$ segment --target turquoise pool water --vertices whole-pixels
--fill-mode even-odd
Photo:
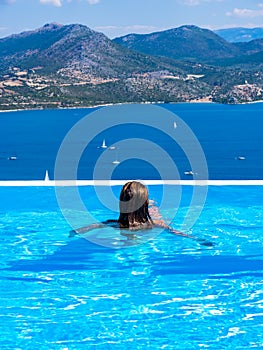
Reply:
[[[201,215],[189,232],[196,237],[213,243],[213,246],[206,246],[197,241],[162,232],[142,244],[131,245],[122,249],[114,249],[95,244],[82,237],[69,237],[70,227],[61,213],[56,200],[55,189],[51,187],[1,187],[0,218],[1,283],[0,296],[1,349],[94,349],[142,349],[254,349],[263,347],[262,325],[263,321],[263,186],[209,186],[207,199]],[[188,209],[193,190],[191,186],[184,186],[178,211],[170,200],[162,210],[162,215],[176,227],[182,222]],[[92,187],[87,186],[79,189],[82,197],[88,208],[98,220],[117,217],[111,212],[100,204]],[[162,186],[149,186],[150,197],[159,202],[162,197]],[[110,228],[107,232],[107,239],[115,239],[120,233]],[[81,219],[82,213],[68,207],[73,217]],[[117,196],[121,188],[117,186],[112,189]]]

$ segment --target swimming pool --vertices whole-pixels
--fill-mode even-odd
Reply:
[[[123,249],[115,249],[95,244],[81,237],[69,237],[70,227],[58,208],[54,187],[0,187],[1,277],[1,349],[93,349],[162,349],[251,349],[263,347],[262,327],[263,323],[263,202],[263,186],[209,186],[207,200],[200,216],[190,231],[196,237],[212,242],[213,246],[203,245],[196,241],[163,232],[141,244],[132,245]],[[162,214],[177,228],[188,209],[193,190],[192,186],[183,186],[180,204],[177,212],[171,200],[162,210]],[[93,186],[84,186],[78,190],[96,219],[115,218],[116,214],[101,206],[96,199]],[[150,198],[161,201],[163,186],[149,186]],[[73,217],[81,218],[82,213],[69,208]],[[108,233],[108,238],[114,239],[118,233],[112,229]],[[112,189],[117,196],[121,186],[116,186]]]

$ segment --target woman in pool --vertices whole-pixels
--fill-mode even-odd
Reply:
[[[103,227],[106,225],[122,229],[135,230],[150,229],[154,227],[164,228],[170,232],[179,235],[193,238],[192,236],[185,234],[174,229],[167,225],[162,219],[157,207],[152,205],[149,207],[148,189],[143,184],[137,181],[130,181],[123,186],[120,195],[119,207],[120,211],[118,220],[107,220],[101,223],[96,223],[71,231],[71,235],[80,234],[90,231],[94,229]]]

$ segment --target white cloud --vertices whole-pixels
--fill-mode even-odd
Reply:
[[[256,17],[263,16],[263,4],[261,3],[257,6],[261,9],[256,9],[256,10],[244,8],[243,9],[239,8],[233,8],[235,9],[231,12],[227,12],[226,15],[229,16],[239,17],[246,18],[252,18]]]
[[[142,33],[151,32],[159,30],[164,30],[163,28],[159,29],[161,28],[155,26],[141,25],[136,25],[118,26],[109,25],[107,26],[99,26],[95,27],[96,30],[103,31],[117,31],[115,30],[122,31],[126,31],[131,32]]]
[[[49,4],[57,7],[61,7],[62,5],[62,0],[40,0],[40,3],[45,4]]]
[[[98,26],[94,28],[96,30],[100,32],[102,32],[106,35],[111,38],[117,37],[133,33],[140,34],[145,34],[160,31],[162,31],[170,28],[159,27],[155,26],[143,25],[134,24],[136,25],[118,26],[111,25],[105,26]]]
[[[199,0],[184,0],[180,2],[184,4],[184,5],[193,6],[199,5],[201,1]]]
[[[96,4],[100,2],[100,0],[87,0],[87,2],[91,5],[92,5]]]
[[[127,26],[123,27],[125,30],[139,32],[150,32],[158,29],[159,28],[155,26],[143,25],[129,25],[131,26]]]
[[[222,2],[226,0],[177,0],[178,3],[184,5],[191,6],[195,6],[203,4],[201,3],[216,2]]]
[[[52,5],[57,7],[61,7],[63,3],[63,0],[40,0],[40,3],[45,4],[47,4]],[[85,0],[88,4],[92,5],[96,4],[100,2],[100,0]],[[1,4],[1,1],[8,2],[13,2],[17,0],[0,0],[0,2]],[[76,0],[67,0],[68,3],[74,2]],[[82,0],[77,0],[80,1],[84,1]]]

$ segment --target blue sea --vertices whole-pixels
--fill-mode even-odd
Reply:
[[[157,350],[236,349],[263,349],[263,253],[263,186],[214,185],[208,186],[148,185],[150,199],[154,200],[166,222],[175,228],[189,234],[192,238],[179,236],[156,228],[130,234],[110,227],[91,231],[84,236],[70,236],[70,229],[109,219],[116,219],[118,215],[118,197],[122,186],[93,186],[67,187],[37,186],[19,187],[7,181],[0,189],[0,332],[1,349],[81,350],[92,349],[111,350],[142,349]],[[147,123],[136,125],[127,108],[125,118],[131,121],[126,126],[119,122],[112,126],[117,108],[108,109],[105,125],[93,120],[103,112],[103,108],[7,112],[0,113],[0,180],[43,180],[47,168],[51,179],[58,162],[61,167],[59,174],[67,178],[73,165],[77,167],[76,173],[78,179],[93,179],[94,169],[98,165],[101,177],[116,179],[138,178],[143,179],[175,178],[186,179],[206,175],[206,166],[199,168],[199,161],[207,164],[208,179],[263,179],[262,103],[229,106],[213,104],[169,104],[159,106],[162,118],[157,120],[153,127]],[[184,171],[198,171],[189,176]],[[78,150],[80,159],[73,159]],[[170,112],[172,116],[173,124],[169,124]],[[153,114],[149,116],[152,121],[157,117]],[[103,139],[108,147],[102,148]],[[115,211],[110,205],[115,202]]]
[[[160,105],[163,110],[172,112],[183,120],[196,137],[204,153],[208,169],[208,178],[221,180],[228,179],[254,180],[263,178],[263,164],[262,160],[263,150],[263,103],[240,105],[196,104],[184,103],[180,104],[166,104]],[[74,125],[93,112],[97,111],[103,107],[80,109],[23,111],[5,112],[0,113],[0,180],[40,180],[44,178],[45,170],[49,171],[50,179],[54,178],[54,170],[57,154],[64,138]],[[111,179],[148,179],[173,178],[189,179],[189,171],[196,171],[190,167],[189,159],[180,145],[159,130],[142,125],[130,124],[129,126],[123,125],[103,129],[98,133],[94,133],[94,137],[86,146],[78,162],[77,179],[94,179],[93,171],[97,161],[104,151],[100,147],[104,139],[106,143],[110,145],[130,137],[148,140],[169,154],[178,171],[177,175],[166,170],[164,177],[156,165],[162,167],[162,158],[157,151],[155,160],[147,161],[147,150],[145,148],[146,160],[137,155],[141,146],[135,143],[131,146],[133,157],[128,159],[125,153],[125,148],[111,151],[112,161],[117,160],[121,163],[115,165],[108,161],[101,165],[103,175],[103,169],[111,169]],[[65,175],[70,162],[65,155]],[[83,130],[81,142],[85,142],[85,130]],[[149,147],[148,151],[153,158],[155,154]],[[109,120],[113,115],[109,107],[104,107],[109,109]],[[16,160],[9,160],[10,157],[16,157]]]

